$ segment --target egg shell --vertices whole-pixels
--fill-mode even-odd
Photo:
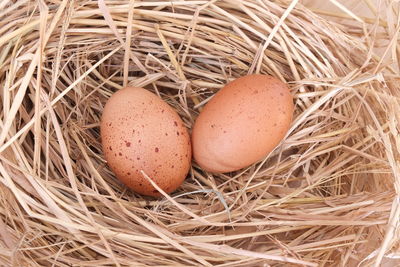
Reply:
[[[205,170],[216,173],[222,173],[235,171],[248,166],[262,159],[278,145],[286,134],[291,123],[294,109],[293,98],[286,84],[271,76],[255,74],[239,78],[229,83],[214,95],[201,112],[195,122],[192,133],[192,139],[193,157],[200,167]]]
[[[173,192],[182,184],[189,170],[191,161],[191,146],[189,133],[176,111],[156,95],[143,88],[127,87],[113,94],[107,102],[102,115],[100,128],[103,152],[107,163],[119,180],[137,193],[150,196],[157,196],[161,195],[142,174],[141,169],[162,189],[168,193]]]

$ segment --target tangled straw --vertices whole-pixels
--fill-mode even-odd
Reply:
[[[352,1],[329,0],[333,8],[309,1],[226,0],[198,1],[70,1],[66,0],[12,1],[0,1],[0,82],[1,88],[0,137],[0,263],[5,266],[338,266],[392,266],[398,264],[399,252],[400,141],[399,128],[400,114],[399,53],[398,38],[400,28],[399,3],[395,1]],[[248,73],[263,73],[272,75],[289,84],[296,103],[295,119],[286,139],[265,159],[240,172],[216,175],[204,172],[194,164],[183,186],[171,196],[160,199],[145,198],[130,191],[117,181],[103,159],[99,137],[99,119],[105,103],[112,93],[126,85],[145,87],[157,94],[175,108],[189,129],[204,104],[227,82]]]

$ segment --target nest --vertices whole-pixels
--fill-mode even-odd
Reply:
[[[341,266],[394,266],[399,264],[400,171],[399,166],[400,139],[399,135],[400,107],[398,48],[399,18],[397,1],[357,1],[367,12],[359,13],[347,2],[330,1],[336,9],[318,7],[297,1],[230,1],[73,1],[0,1],[0,82],[1,86],[0,137],[0,263],[4,266]],[[270,74],[288,83],[295,98],[295,117],[287,137],[270,155],[248,168],[234,173],[215,175],[205,172],[194,163],[186,180],[179,190],[164,198],[147,198],[130,191],[117,180],[103,159],[99,136],[99,121],[105,103],[112,93],[127,85],[144,87],[156,93],[176,109],[189,129],[205,102],[227,82],[249,73]]]

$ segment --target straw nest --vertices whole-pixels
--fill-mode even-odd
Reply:
[[[296,1],[129,1],[6,1],[0,2],[0,82],[1,86],[0,185],[0,261],[3,266],[331,266],[395,266],[399,256],[400,173],[399,168],[400,136],[398,38],[400,22],[398,1],[358,2],[369,10],[361,14],[337,1],[331,0],[336,9],[321,10]],[[141,86],[155,92],[176,109],[190,129],[201,108],[213,94],[227,82],[248,73],[267,73],[289,83],[296,105],[295,118],[287,138],[261,162],[239,172],[221,175],[206,173],[194,164],[185,182],[177,192],[161,199],[145,198],[130,191],[117,180],[104,161],[99,140],[99,120],[105,103],[112,93],[127,85]]]

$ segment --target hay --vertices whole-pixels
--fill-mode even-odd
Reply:
[[[400,110],[398,33],[400,28],[399,5],[398,1],[346,1],[330,0],[331,8],[296,1],[237,0],[203,1],[9,1],[0,1],[0,82],[1,86],[0,145],[0,264],[7,266],[295,266],[394,266],[399,257],[400,177],[399,163],[400,141],[399,132]],[[103,160],[99,137],[99,119],[107,97],[125,85],[143,86],[158,94],[177,110],[189,129],[203,106],[218,89],[233,78],[256,72],[267,73],[289,83],[296,102],[295,120],[285,141],[262,161],[240,172],[221,175],[206,174],[194,164],[183,186],[175,193],[162,199],[144,198],[128,190],[117,181]]]

